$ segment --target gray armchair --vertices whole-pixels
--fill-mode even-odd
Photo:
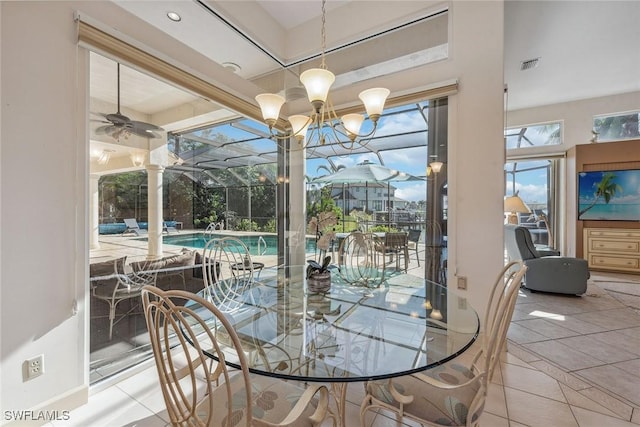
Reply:
[[[560,256],[558,251],[538,251],[533,243],[528,228],[514,225],[505,225],[505,245],[510,262],[522,259],[528,268],[524,280],[524,285],[528,290],[570,294],[582,294],[586,292],[589,275],[587,260]]]

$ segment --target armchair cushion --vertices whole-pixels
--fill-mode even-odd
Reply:
[[[195,264],[196,251],[188,251],[180,254],[165,257],[158,260],[144,261],[140,261],[131,263],[131,267],[134,271],[157,270],[180,267],[187,267]]]
[[[90,264],[90,277],[108,276],[116,273],[116,267],[118,272],[124,272],[124,265],[126,260],[126,256],[119,258],[92,264]]]

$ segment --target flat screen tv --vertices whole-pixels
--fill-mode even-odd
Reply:
[[[640,169],[628,170],[578,172],[578,220],[640,221]]]

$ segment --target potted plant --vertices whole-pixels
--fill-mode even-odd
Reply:
[[[329,291],[331,286],[331,269],[336,266],[331,265],[331,256],[326,256],[321,264],[313,260],[307,260],[308,265],[306,272],[308,290],[313,293],[325,293]]]

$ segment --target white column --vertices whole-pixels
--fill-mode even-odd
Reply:
[[[152,164],[146,166],[148,183],[148,252],[147,259],[156,259],[162,257],[163,253],[162,235],[163,227],[163,214],[162,210],[163,204],[162,189],[162,181],[164,167],[158,165]]]
[[[100,249],[99,236],[99,181],[100,175],[94,174],[90,174],[90,228],[90,249]]]

